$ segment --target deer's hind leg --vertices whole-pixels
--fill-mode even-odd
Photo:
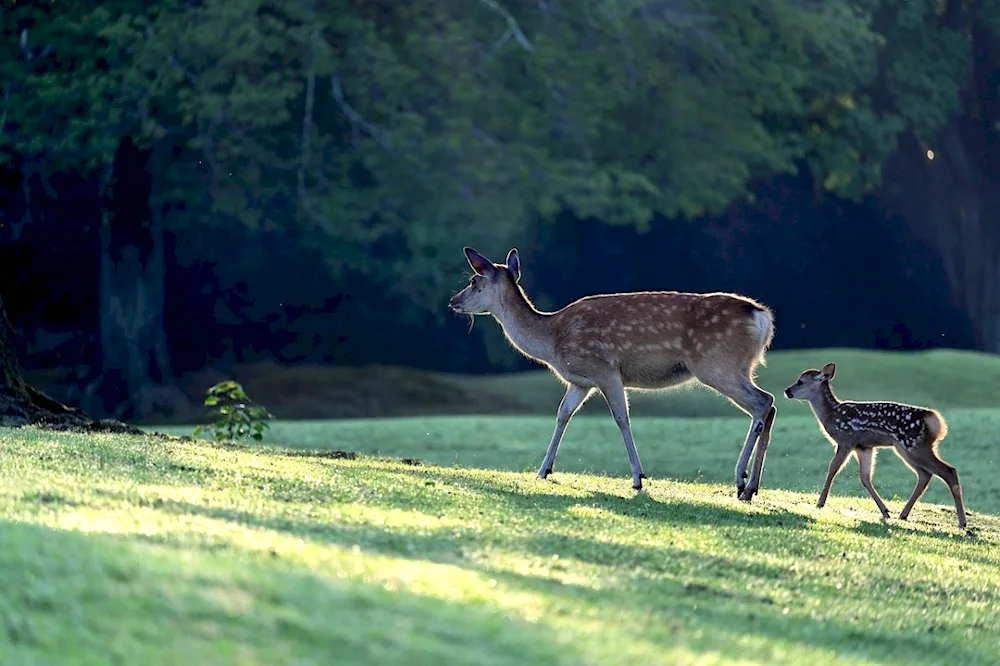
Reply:
[[[759,489],[766,450],[769,444],[771,430],[776,413],[773,396],[756,385],[750,377],[749,372],[727,373],[714,366],[700,371],[695,371],[696,378],[704,384],[718,391],[739,408],[751,417],[751,423],[735,469],[735,479],[739,499],[749,502]],[[751,454],[756,449],[752,471],[748,482],[747,469]]]
[[[930,480],[930,475],[938,475],[945,483],[951,492],[956,509],[956,515],[959,527],[964,529],[967,523],[964,505],[962,489],[958,472],[955,468],[938,457],[931,446],[927,446],[914,449],[908,452],[908,462],[916,469],[918,465],[927,476],[927,480],[923,483],[923,488],[919,494],[914,489],[914,496],[904,509],[905,516],[909,514],[909,510],[926,488]],[[918,479],[918,487],[922,479]],[[905,519],[903,513],[900,517]]]
[[[907,520],[910,513],[916,502],[922,497],[926,490],[933,475],[922,468],[914,468],[918,478],[913,491],[909,499],[899,515],[900,520]]]

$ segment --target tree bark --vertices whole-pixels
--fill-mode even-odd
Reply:
[[[112,419],[96,420],[79,410],[62,404],[24,381],[13,342],[13,331],[0,298],[0,366],[2,370],[0,377],[0,427],[20,427],[32,425],[52,430],[69,430],[83,432],[101,431],[142,435],[143,431],[128,424]]]
[[[146,168],[151,152],[138,150],[127,138],[115,157],[114,173],[109,175],[102,202],[100,293],[100,335],[102,362],[100,375],[89,395],[104,402],[100,409],[116,418],[145,416],[150,410],[151,404],[170,371],[164,322],[164,262],[162,211],[150,210],[151,180]]]

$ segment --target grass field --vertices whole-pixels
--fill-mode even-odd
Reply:
[[[624,448],[606,408],[573,419],[550,482],[533,478],[553,426],[556,397],[537,398],[542,415],[464,416],[276,423],[264,446],[0,430],[0,664],[636,664],[996,664],[1000,648],[1000,480],[997,469],[1000,414],[995,360],[961,355],[869,356],[860,368],[836,359],[841,396],[907,399],[934,394],[951,427],[940,451],[962,474],[971,530],[958,530],[949,493],[937,479],[906,522],[884,522],[858,481],[855,461],[843,471],[824,510],[813,507],[832,451],[808,413],[781,397],[761,492],[750,506],[737,500],[730,476],[749,421],[723,401],[731,418],[664,418],[633,402],[634,433],[649,479],[648,492],[632,492]],[[916,478],[887,451],[876,468],[875,485],[896,515]],[[642,396],[668,403],[678,394]],[[762,373],[762,383],[772,391],[778,383]],[[334,450],[360,453],[349,459],[335,457]],[[786,363],[777,353],[770,368]]]
[[[263,403],[281,419],[309,419],[443,415],[536,415],[553,416],[564,389],[546,370],[480,376],[468,376],[426,372],[394,367],[357,368],[301,365],[282,368],[269,362],[236,367],[229,377],[242,383],[251,397]],[[941,350],[887,354],[853,349],[822,349],[769,353],[766,367],[760,368],[759,381],[765,389],[777,395],[807,367],[820,367],[831,360],[838,364],[837,389],[857,399],[877,399],[887,394],[903,400],[942,406],[1000,407],[1000,357],[959,351]],[[724,398],[703,390],[677,390],[666,399],[655,393],[636,393],[631,400],[637,412],[645,416],[726,417],[738,414]],[[199,404],[209,386],[225,377],[215,372],[185,378],[182,389]],[[606,407],[601,399],[589,401],[580,414],[605,414]],[[205,413],[199,406],[194,412],[180,412],[184,423]],[[783,409],[808,413],[807,407],[789,405]]]

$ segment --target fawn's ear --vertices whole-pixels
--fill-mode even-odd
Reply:
[[[520,275],[520,265],[518,253],[516,248],[511,248],[506,257],[506,264],[513,277],[515,282],[519,281]]]
[[[469,264],[476,273],[482,275],[488,275],[494,271],[494,265],[484,256],[471,247],[465,247],[464,252]]]
[[[835,363],[827,363],[822,369],[820,375],[821,379],[829,380],[833,378],[836,371],[836,367]]]

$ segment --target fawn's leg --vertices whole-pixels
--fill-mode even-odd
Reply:
[[[872,481],[875,453],[874,449],[857,449],[856,453],[859,464],[859,475],[861,483],[869,493],[877,505],[884,519],[888,519],[890,516],[889,512],[882,499],[874,487]]]
[[[956,469],[939,458],[930,447],[918,449],[910,455],[928,471],[937,475],[945,482],[951,492],[955,504],[958,523],[960,528],[966,528],[966,518],[963,500],[963,494],[958,473]]]
[[[643,471],[640,459],[636,448],[631,430],[628,403],[625,389],[620,377],[616,376],[602,383],[599,387],[621,432],[630,464],[633,480],[633,488],[639,491],[642,487],[642,479],[646,477]]]
[[[932,476],[929,472],[921,468],[914,468],[917,475],[917,481],[911,496],[902,510],[899,516],[900,520],[907,520],[912,509],[915,504],[925,492],[928,486]]]
[[[545,479],[553,470],[553,466],[562,437],[569,422],[573,416],[584,403],[593,394],[593,388],[585,388],[570,383],[560,403],[557,413],[557,420],[555,429],[538,472],[538,479]]]
[[[822,508],[825,504],[829,494],[833,481],[842,469],[848,458],[851,452],[851,447],[839,444],[829,464],[827,477],[817,503],[817,508]]]

